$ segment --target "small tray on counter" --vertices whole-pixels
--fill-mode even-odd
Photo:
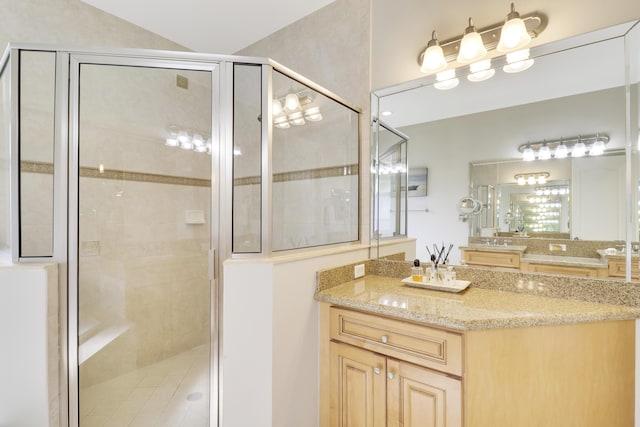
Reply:
[[[420,288],[434,290],[457,293],[463,291],[469,286],[471,282],[462,280],[456,280],[452,283],[445,284],[444,282],[432,283],[434,282],[421,282],[413,281],[411,277],[408,277],[402,280],[403,283],[410,286]]]

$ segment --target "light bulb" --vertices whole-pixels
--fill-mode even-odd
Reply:
[[[546,177],[544,175],[540,175],[537,179],[537,183],[542,185],[546,183]]]
[[[566,145],[562,142],[557,146],[555,150],[555,158],[561,159],[562,158],[566,158],[568,155],[568,149]]]
[[[293,93],[286,95],[285,102],[285,107],[283,108],[289,112],[293,112],[299,109],[300,109],[300,103],[299,99],[297,95]]]
[[[181,141],[180,144],[180,148],[184,149],[185,150],[191,150],[194,148],[194,144],[189,140],[185,140],[187,141]]]
[[[525,25],[519,14],[514,7],[514,3],[511,3],[511,10],[505,19],[505,23],[502,28],[499,42],[496,48],[499,52],[507,52],[519,49],[527,45],[531,41],[531,37],[528,33]]]
[[[192,139],[193,144],[197,147],[199,146],[203,146],[204,145],[204,141],[202,135],[198,134],[194,134],[193,138]]]
[[[179,131],[177,135],[177,138],[180,143],[183,143],[188,141],[189,139],[188,133],[185,131]]]
[[[457,58],[457,62],[465,65],[480,60],[486,55],[487,51],[480,35],[473,24],[472,18],[469,18],[469,25],[465,30],[464,36],[460,43],[460,49]]]
[[[172,147],[176,147],[179,145],[179,141],[175,138],[173,137],[169,137],[171,138],[166,138],[165,143],[166,146]]]
[[[532,185],[534,185],[536,182],[536,178],[533,176],[529,176],[527,179],[527,184]]]
[[[444,70],[447,66],[443,51],[439,44],[437,33],[433,30],[432,39],[428,43],[427,47],[423,54],[422,63],[420,69],[422,73],[432,74]]]
[[[291,124],[298,126],[304,125],[306,123],[303,116],[302,112],[297,112],[287,116],[288,119]]]
[[[282,114],[283,110],[281,102],[277,99],[274,99],[272,103],[272,115],[275,116]]]
[[[531,67],[534,63],[534,59],[529,59],[530,55],[529,49],[524,49],[513,52],[506,54],[507,65],[503,66],[503,71],[507,73],[517,73],[525,70]]]
[[[436,78],[437,82],[434,85],[435,88],[441,90],[448,90],[454,88],[459,85],[459,81],[456,77],[455,69],[451,69],[440,72],[436,74]]]
[[[551,152],[549,147],[545,145],[543,145],[539,150],[538,155],[538,159],[543,160],[549,160],[551,157]]]
[[[526,180],[523,176],[519,176],[517,179],[517,184],[520,185],[524,185],[526,184]]]
[[[274,126],[275,126],[282,129],[286,129],[290,127],[290,125],[286,116],[280,116],[282,117],[278,117],[273,120]]]
[[[323,117],[318,106],[314,107],[311,107],[304,111],[304,115],[307,120],[312,121],[321,121]]]
[[[535,152],[529,147],[528,147],[523,150],[523,161],[533,161],[536,159]]]
[[[584,143],[583,142],[579,142],[574,145],[572,152],[572,157],[581,157],[585,156],[586,152],[586,148]]]
[[[494,76],[495,70],[491,68],[491,59],[487,59],[472,63],[470,66],[470,70],[472,74],[468,75],[467,79],[472,82],[478,82],[486,80]]]
[[[598,139],[597,139],[590,148],[589,155],[592,156],[596,156],[601,155],[604,153],[605,149],[605,145],[603,141]]]

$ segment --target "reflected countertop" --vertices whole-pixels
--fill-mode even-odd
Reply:
[[[369,275],[317,293],[315,297],[318,301],[377,314],[384,315],[456,330],[494,329],[590,322],[634,319],[640,317],[640,307],[630,307],[610,305],[581,301],[477,288],[472,286],[460,293],[433,291],[404,285],[400,279]]]

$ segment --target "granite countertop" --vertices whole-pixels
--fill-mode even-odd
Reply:
[[[527,250],[527,246],[519,245],[510,245],[506,246],[502,245],[497,245],[475,244],[471,244],[467,246],[459,246],[459,250],[471,250],[487,252],[513,252],[521,254]]]
[[[640,307],[616,306],[575,300],[545,297],[534,295],[477,288],[472,285],[461,293],[453,293],[414,288],[403,284],[400,279],[371,275],[366,276],[316,293],[315,298],[319,301],[339,306],[423,323],[455,330],[471,330],[525,327],[574,323],[634,319],[640,317]]]
[[[562,256],[539,254],[525,254],[521,258],[521,262],[534,262],[540,264],[565,265],[568,266],[583,267],[608,268],[608,264],[606,259],[602,258],[577,257],[569,256]]]

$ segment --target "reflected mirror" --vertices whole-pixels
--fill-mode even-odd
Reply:
[[[548,244],[562,242],[568,249],[557,255],[602,259],[601,249],[624,248],[624,241],[638,241],[638,231],[626,228],[628,194],[625,149],[628,139],[628,114],[626,97],[625,50],[626,39],[636,23],[632,22],[532,48],[533,67],[518,73],[503,72],[504,58],[494,58],[495,77],[481,82],[471,82],[465,76],[469,67],[458,68],[459,86],[450,90],[436,90],[432,76],[374,92],[372,111],[389,114],[384,120],[409,138],[408,167],[429,169],[429,186],[425,197],[408,198],[408,236],[417,238],[416,255],[421,259],[428,259],[426,245],[453,243],[457,248],[475,245],[508,243],[529,246],[524,254],[551,255]],[[463,197],[470,197],[482,204],[482,209],[470,215],[459,215],[457,205]],[[461,251],[453,251],[450,257],[453,263],[461,263]],[[560,146],[567,147],[568,156],[557,154]],[[594,148],[596,135],[604,143]],[[615,256],[626,258],[619,249]]]

